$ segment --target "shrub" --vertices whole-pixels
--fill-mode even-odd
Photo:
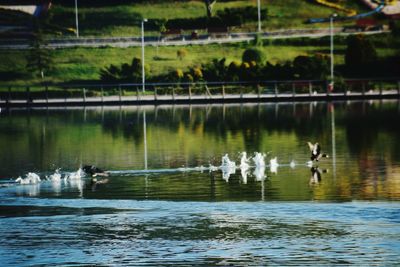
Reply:
[[[345,62],[346,66],[350,72],[355,73],[363,73],[367,69],[374,63],[377,61],[377,53],[374,46],[370,40],[366,39],[364,35],[350,35],[347,40],[347,47],[345,55]]]
[[[202,80],[203,76],[203,74],[201,68],[197,67],[193,69],[193,74],[194,78],[196,81],[201,80]]]
[[[294,59],[293,64],[293,70],[295,78],[304,79],[325,79],[329,72],[330,71],[328,58],[321,55],[311,56],[299,56]]]
[[[182,49],[177,50],[177,57],[181,60],[182,60],[186,57],[188,53],[186,49],[184,48],[180,48]]]
[[[254,61],[257,63],[262,63],[265,61],[265,57],[264,53],[260,50],[256,48],[250,48],[245,50],[242,56],[242,61],[245,62],[249,62]]]
[[[181,80],[184,76],[184,74],[182,70],[180,69],[176,69],[175,72],[175,77],[179,80]]]

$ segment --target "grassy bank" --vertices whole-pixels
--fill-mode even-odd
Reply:
[[[135,57],[141,58],[141,51],[139,47],[132,48],[80,48],[52,50],[51,53],[54,63],[54,67],[52,71],[46,74],[47,81],[55,83],[62,82],[68,82],[90,80],[95,80],[99,79],[99,70],[111,64],[120,65],[123,63],[131,63],[131,60]],[[177,50],[182,47],[146,47],[145,54],[145,62],[150,68],[150,75],[155,76],[169,72],[178,68],[184,71],[191,67],[198,66],[209,62],[215,58],[219,59],[225,57],[229,63],[234,60],[240,60],[244,50],[249,46],[246,43],[241,45],[223,45],[191,46],[185,47],[188,55],[181,60],[177,58]],[[26,63],[26,56],[29,51],[14,51],[11,55],[8,50],[0,50],[0,56],[3,60],[0,63],[0,73],[16,72],[15,77],[9,76],[10,80],[2,79],[2,83],[25,84],[30,84],[40,82],[40,79],[31,77],[27,74],[24,75]],[[321,47],[309,46],[298,47],[290,46],[277,46],[271,45],[260,48],[265,52],[269,61],[274,63],[287,61],[292,59],[299,55],[307,55],[327,51],[328,47],[320,46]],[[338,53],[337,62],[339,63],[343,62],[343,56]],[[343,48],[337,47],[339,53]]]
[[[111,64],[118,65],[131,62],[134,57],[141,58],[141,47],[123,48],[105,48],[78,48],[50,50],[53,61],[53,69],[45,75],[47,81],[52,83],[94,81],[99,79],[99,73],[101,69]],[[227,58],[227,64],[234,60],[240,61],[244,50],[252,46],[251,42],[238,44],[222,44],[186,46],[187,47],[148,46],[145,50],[145,62],[150,68],[150,76],[157,76],[178,69],[185,71],[192,67],[208,63],[213,59]],[[275,41],[258,48],[264,52],[269,62],[274,63],[289,61],[300,55],[314,55],[318,53],[329,55],[329,42],[311,39],[303,40],[285,40]],[[0,50],[0,70],[1,84],[15,84],[19,85],[40,83],[41,79],[31,76],[26,70],[26,58],[29,51],[19,50],[12,51],[6,50]],[[389,57],[399,54],[398,41],[390,38],[385,42],[385,36],[373,37],[379,57]],[[340,65],[344,63],[344,55],[346,47],[344,40],[337,39],[335,46],[335,64]],[[182,60],[177,57],[177,50],[184,48],[188,52]]]

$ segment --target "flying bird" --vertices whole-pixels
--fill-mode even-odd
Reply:
[[[326,158],[330,157],[327,154],[321,153],[321,145],[320,147],[319,143],[312,144],[311,142],[308,142],[308,145],[310,149],[311,153],[311,161],[318,161],[322,158],[324,157]]]

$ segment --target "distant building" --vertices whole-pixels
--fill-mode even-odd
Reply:
[[[400,17],[400,1],[398,0],[387,0],[385,1],[385,5],[383,8],[381,12],[386,16],[393,19],[399,19]],[[361,1],[372,9],[374,9],[376,8],[380,5],[381,1],[382,0],[377,1],[369,0],[361,0]]]
[[[37,17],[47,12],[51,5],[51,1],[47,0],[20,0],[16,1],[10,0],[0,0],[0,9],[13,10],[24,12],[34,16]]]

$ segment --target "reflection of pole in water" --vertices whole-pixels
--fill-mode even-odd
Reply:
[[[189,108],[189,120],[191,123],[192,119],[192,106],[190,103]]]
[[[264,182],[265,184],[265,179],[262,179],[261,184],[261,200],[264,201],[265,199],[265,186]]]
[[[158,118],[158,110],[159,110],[158,106],[155,106],[155,110],[154,114],[155,112],[154,119],[156,122]]]
[[[365,99],[362,103],[362,115],[365,115],[366,111],[366,103]]]
[[[103,124],[104,122],[104,105],[102,105],[101,110],[101,120]]]
[[[335,104],[331,103],[329,105],[331,116],[331,126],[332,144],[332,159],[333,175],[335,179],[336,177],[336,150],[335,131],[335,112],[334,105]]]
[[[87,110],[85,105],[84,107],[83,114],[83,118],[84,122],[86,122],[87,116]]]
[[[293,102],[292,107],[293,116],[296,116],[296,102]]]
[[[147,111],[143,110],[143,126],[144,142],[144,167],[146,171],[147,169],[147,138],[146,121],[146,112]]]
[[[279,105],[277,102],[275,105],[275,119],[279,118],[278,117],[279,109]]]
[[[211,104],[208,104],[206,107],[206,119],[207,121],[209,117],[211,112],[212,108]]]
[[[400,100],[398,100],[397,103],[398,112],[400,115]]]
[[[150,175],[147,175],[149,174],[145,175],[145,198],[148,199],[148,176]]]
[[[225,121],[226,108],[225,104],[223,104],[222,111],[222,120]]]

